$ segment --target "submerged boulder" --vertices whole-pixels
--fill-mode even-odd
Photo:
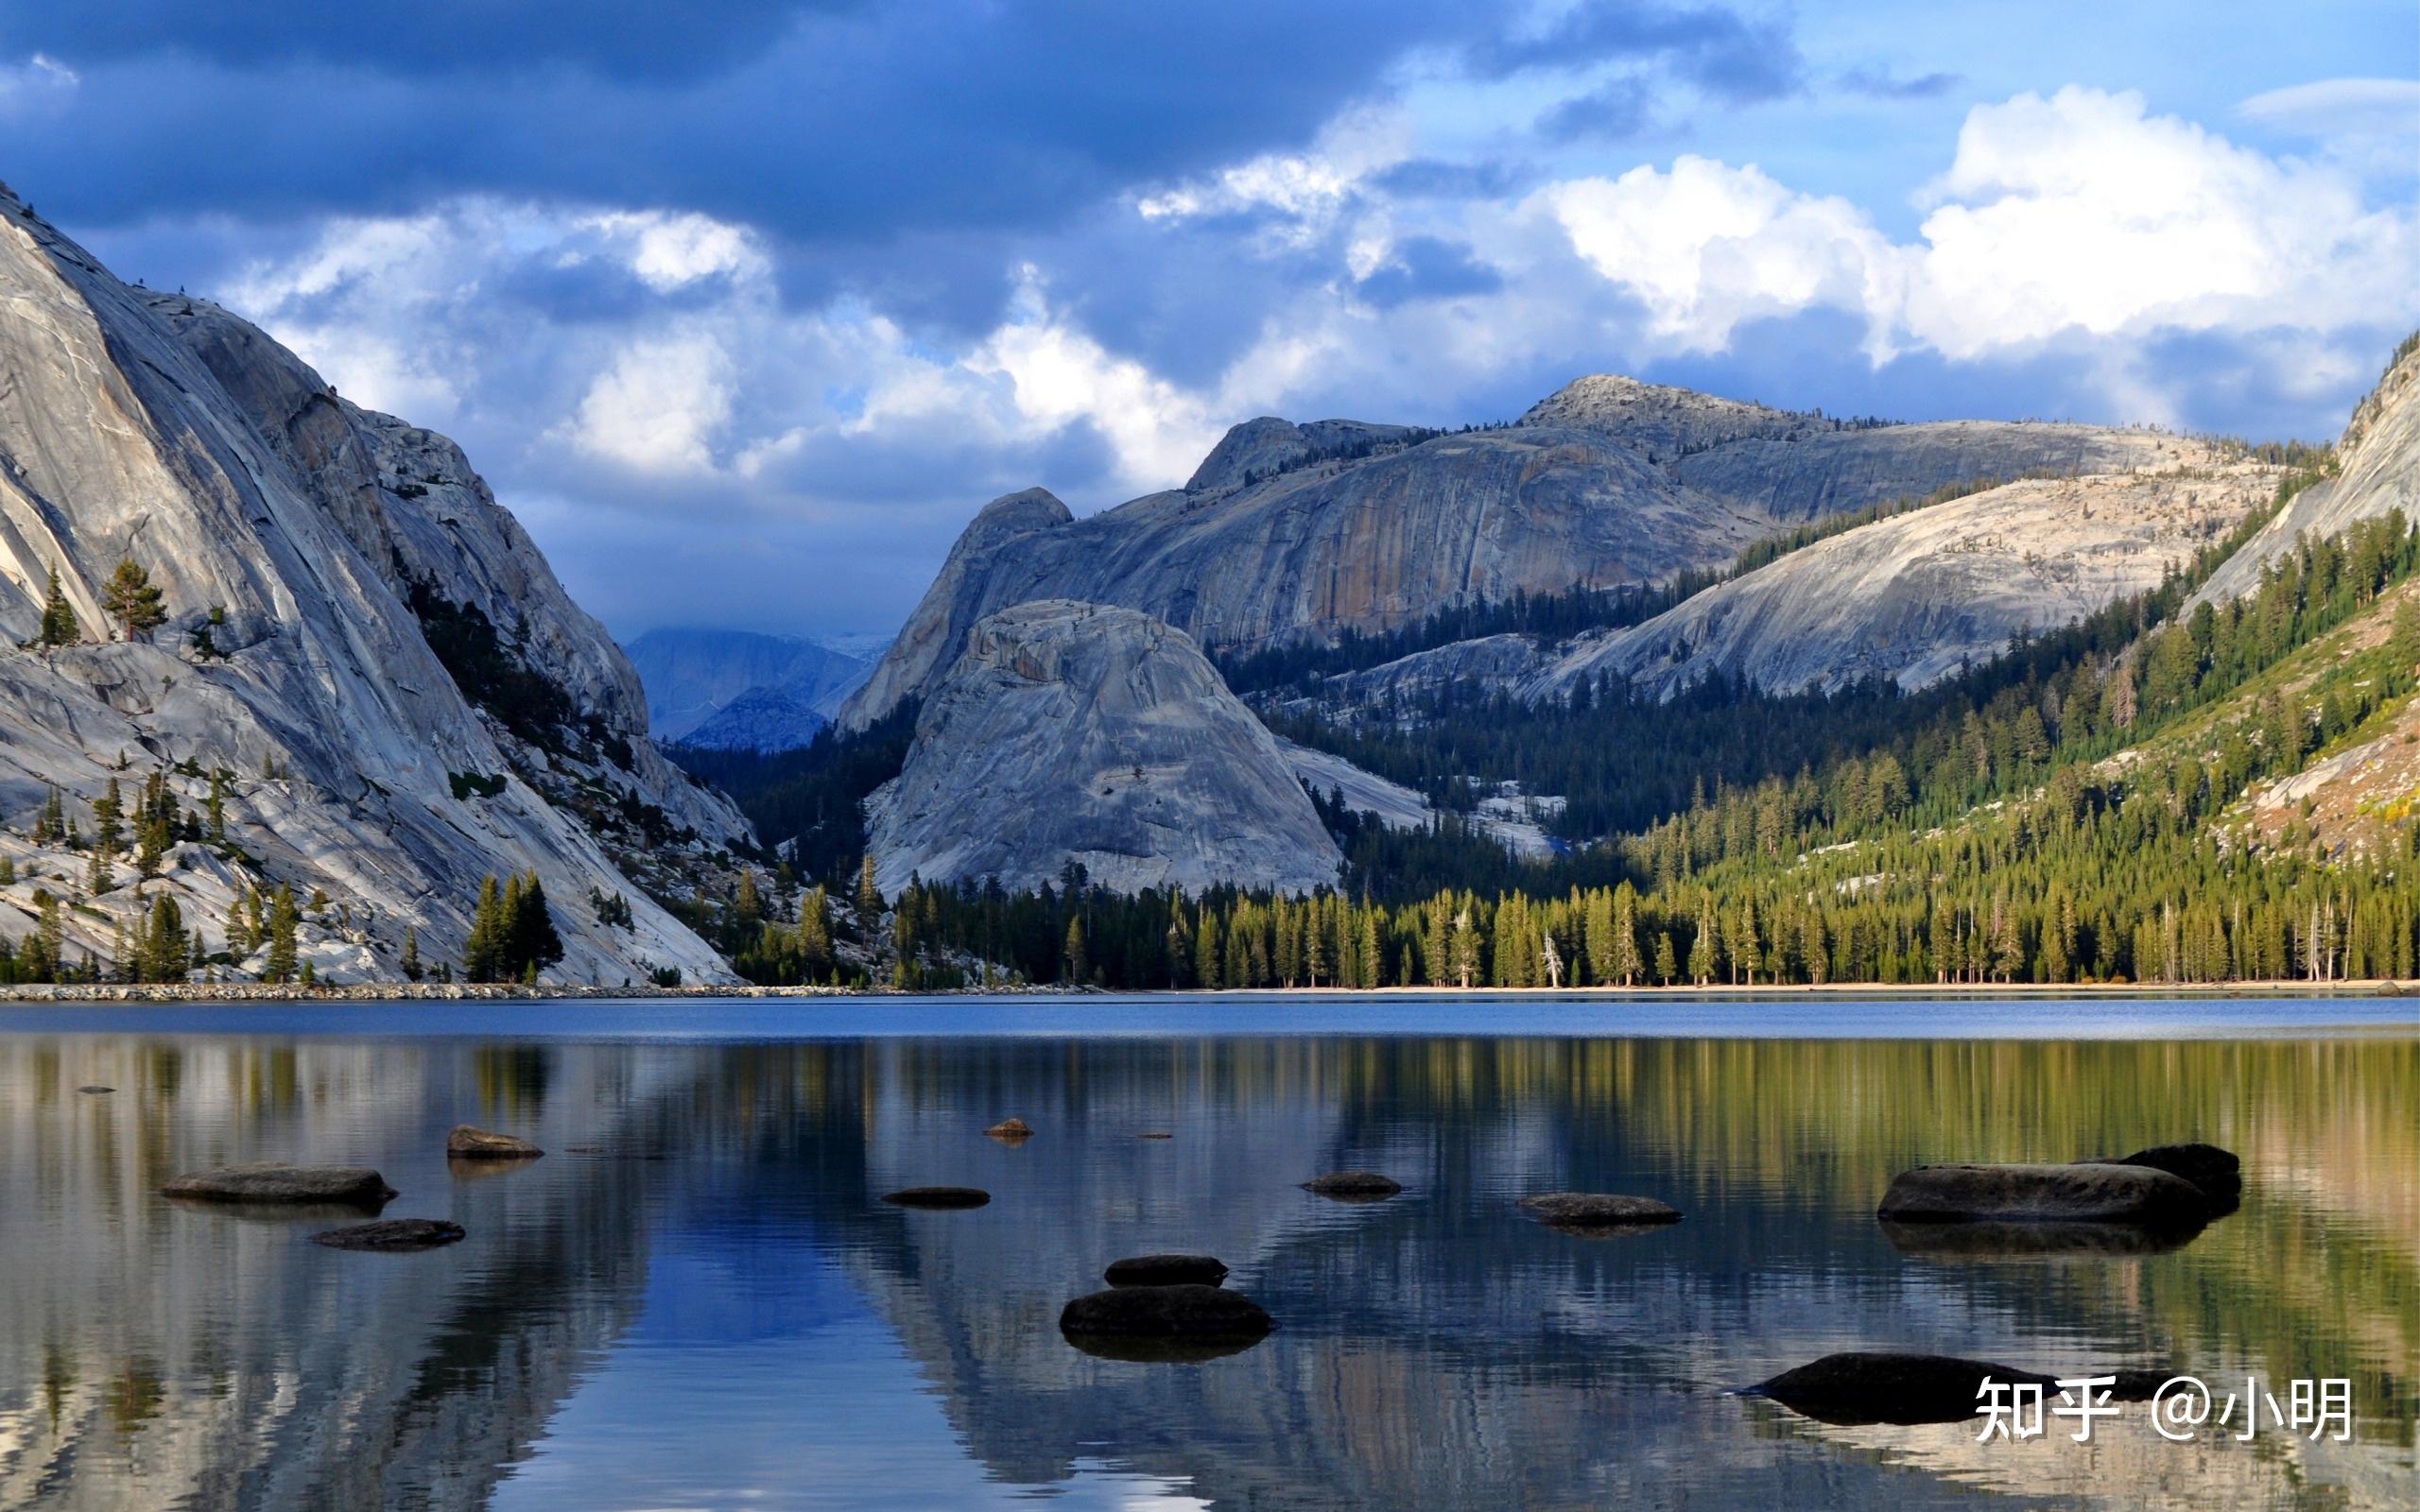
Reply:
[[[1103,1277],[1111,1287],[1164,1286],[1182,1284],[1219,1285],[1229,1271],[1223,1263],[1212,1256],[1190,1254],[1157,1254],[1121,1259],[1111,1263]]]
[[[450,1160],[518,1160],[539,1159],[545,1152],[527,1140],[489,1131],[468,1125],[456,1125],[449,1135],[446,1153]]]
[[[2210,1217],[2220,1217],[2235,1211],[2240,1205],[2242,1183],[2239,1158],[2230,1151],[2202,1142],[2152,1146],[2111,1162],[2163,1171],[2191,1183],[2202,1192],[2211,1207]]]
[[[301,1166],[268,1162],[257,1162],[187,1173],[174,1178],[160,1189],[164,1196],[226,1203],[378,1207],[397,1194],[374,1169],[344,1166]]]
[[[1550,1226],[1560,1228],[1619,1230],[1662,1226],[1680,1221],[1682,1212],[1660,1200],[1634,1195],[1564,1192],[1538,1194],[1521,1199],[1519,1205]]]
[[[409,1252],[428,1250],[461,1241],[467,1234],[462,1227],[450,1221],[415,1218],[371,1222],[320,1232],[311,1236],[313,1243],[328,1247],[354,1251]]]
[[[1010,1117],[983,1131],[988,1137],[1007,1143],[1020,1143],[1032,1137],[1035,1130],[1021,1118]]]
[[[1248,1341],[1264,1336],[1273,1325],[1269,1314],[1251,1298],[1215,1285],[1196,1283],[1118,1286],[1075,1298],[1063,1308],[1059,1326],[1069,1336],[1102,1335],[1133,1338],[1174,1338]]]
[[[987,1205],[991,1199],[990,1194],[982,1189],[950,1186],[930,1186],[898,1190],[882,1195],[880,1200],[890,1205],[916,1209],[953,1210],[978,1208]]]
[[[1343,1200],[1378,1200],[1400,1194],[1401,1184],[1378,1173],[1357,1170],[1349,1170],[1325,1174],[1301,1184],[1304,1189],[1323,1196]]]
[[[2196,1227],[2207,1220],[2210,1204],[2200,1190],[2184,1178],[2147,1166],[2108,1163],[2070,1164],[1963,1164],[1923,1166],[1900,1173],[1893,1181],[1876,1211],[1879,1218],[1906,1223],[1991,1221],[2135,1224],[2154,1227]]]
[[[95,1085],[85,1085],[76,1089],[79,1093],[93,1095],[110,1094],[114,1092],[116,1089],[109,1086]]]

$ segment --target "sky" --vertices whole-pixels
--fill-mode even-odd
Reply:
[[[734,0],[708,8],[624,0],[374,0],[340,7],[83,0],[73,6],[0,5],[0,176],[127,278],[217,298],[295,350],[351,399],[455,436],[581,601],[621,636],[681,623],[831,636],[894,629],[982,502],[1039,483],[1083,514],[1184,480],[1227,425],[1260,414],[1447,424],[1512,418],[1577,375],[1607,370],[1832,414],[2065,418],[2327,439],[2420,316],[2420,15],[2407,0],[2275,5],[2039,0],[1523,4],[935,0]]]

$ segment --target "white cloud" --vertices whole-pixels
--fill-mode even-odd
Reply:
[[[1613,180],[1586,179],[1551,185],[1533,196],[1532,205],[1555,220],[1583,261],[1640,301],[1653,344],[1670,350],[1720,350],[1742,321],[1824,305],[1866,309],[1893,299],[1899,258],[1861,212],[1842,199],[1796,195],[1754,167],[1738,168],[1685,155],[1667,172],[1642,166]]]
[[[636,342],[625,349],[582,397],[567,435],[582,451],[647,473],[670,474],[709,472],[715,466],[714,442],[732,412],[733,363],[712,336],[695,335]]]
[[[2028,349],[2072,332],[2103,338],[2283,325],[2323,330],[2420,318],[2414,215],[2409,209],[2368,210],[2357,179],[2341,169],[2240,148],[2189,122],[2148,114],[2142,96],[2069,87],[2046,99],[2031,94],[1969,112],[1949,168],[1928,190],[1919,242],[1892,244],[1855,205],[1790,191],[1758,170],[1684,156],[1670,167],[1551,184],[1530,200],[1560,226],[1576,254],[1644,307],[1651,350],[1720,351],[1743,320],[1826,306],[1862,315],[1875,358],[1915,346],[1964,360]]]
[[[1405,161],[1410,154],[1413,134],[1409,115],[1399,108],[1368,107],[1349,112],[1324,128],[1312,146],[1304,152],[1263,154],[1212,174],[1133,198],[1135,212],[1148,221],[1180,223],[1204,216],[1256,213],[1275,215],[1277,224],[1261,234],[1273,245],[1292,248],[1309,245],[1361,198],[1367,179]]]
[[[2420,135],[2420,79],[2341,77],[2272,90],[2244,100],[2237,109],[2244,118],[2281,129],[2311,135]]]
[[[713,276],[761,277],[770,271],[770,264],[751,231],[695,213],[669,214],[648,211],[609,213],[581,218],[577,225],[604,232],[625,246],[628,265],[650,288],[666,292]]]

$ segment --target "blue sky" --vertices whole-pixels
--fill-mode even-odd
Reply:
[[[1010,5],[999,0],[434,3],[312,8],[92,0],[0,10],[0,175],[128,277],[213,295],[265,324],[354,398],[456,435],[584,601],[620,633],[685,621],[825,634],[892,627],[985,498],[1040,482],[1084,512],[1182,479],[1227,423],[1262,413],[1452,422],[1509,417],[1579,373],[1605,369],[1835,412],[2137,420],[2264,436],[2331,437],[2394,340],[2420,321],[2420,22],[2408,1],[2280,7],[2212,4],[1431,4]]]

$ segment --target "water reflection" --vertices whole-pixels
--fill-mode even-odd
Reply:
[[[1584,1506],[1623,1499],[1804,1505],[1956,1504],[2017,1493],[2114,1504],[2411,1505],[2420,1284],[2420,1046],[2408,1038],[2189,1043],[1371,1038],[841,1040],[721,1044],[92,1034],[0,1036],[0,1497],[5,1506],[644,1504],[974,1505],[1048,1488],[1080,1504]],[[2361,1417],[2357,1443],[2166,1444],[2135,1415],[2092,1444],[1976,1445],[1972,1426],[1832,1427],[1725,1392],[1840,1349],[1966,1354],[2031,1369],[2187,1368],[2207,1378],[2351,1376]],[[1919,1235],[1968,1247],[1927,1250],[1872,1217],[1893,1172],[1919,1161],[2054,1159],[2203,1138],[2244,1155],[2243,1207],[2182,1245],[2138,1247],[2094,1235]],[[1258,1347],[1201,1364],[1139,1361],[1071,1346],[1057,1314],[1121,1255],[1216,1254],[1279,1325]],[[427,1255],[339,1254],[306,1242],[318,1223],[175,1207],[153,1194],[179,1170],[259,1159],[374,1164],[402,1194],[384,1216],[451,1219],[470,1237]],[[1682,1209],[1681,1224],[1592,1244],[1530,1219],[1517,1199],[1560,1190],[1638,1194]],[[445,1133],[463,1122],[535,1139],[548,1158],[499,1171],[450,1172]],[[1329,1203],[1296,1183],[1348,1168],[1394,1177],[1403,1194],[1371,1206]],[[926,1212],[883,1205],[881,1194],[939,1184],[983,1188],[988,1207]],[[1013,1114],[1036,1132],[1011,1143],[981,1132]]]

